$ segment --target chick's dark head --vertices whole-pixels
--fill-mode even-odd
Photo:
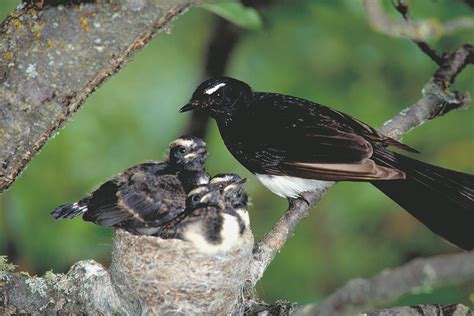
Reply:
[[[230,206],[234,208],[246,208],[248,203],[248,196],[244,188],[244,184],[246,183],[246,179],[239,176],[239,175],[232,173],[223,173],[214,176],[210,181],[209,184],[215,188],[221,191],[225,201],[226,205]]]
[[[178,170],[193,171],[200,171],[204,169],[205,160],[207,156],[206,143],[201,139],[196,137],[188,136],[184,136],[177,139],[170,143],[169,148],[169,160],[170,164]]]
[[[189,193],[186,200],[186,209],[191,210],[201,207],[210,206],[214,206],[221,207],[223,204],[223,197],[221,192],[213,187],[209,185],[200,185],[195,188],[191,191]]]

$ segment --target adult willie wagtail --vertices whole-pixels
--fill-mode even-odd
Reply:
[[[97,225],[119,227],[133,233],[150,235],[156,233],[160,226],[173,219],[184,211],[187,194],[191,189],[199,185],[208,183],[210,177],[204,169],[204,165],[207,154],[205,142],[198,138],[192,137],[181,137],[170,143],[168,160],[163,162],[153,161],[136,165],[126,170],[103,184],[88,196],[74,203],[57,207],[51,214],[56,219],[73,218],[83,213],[83,220],[93,222]]]
[[[343,113],[304,99],[273,93],[255,92],[244,82],[232,78],[222,77],[208,80],[199,85],[188,104],[181,108],[181,112],[196,110],[205,112],[216,120],[224,143],[235,158],[258,178],[272,192],[282,197],[297,198],[304,192],[314,190],[321,186],[322,181],[369,181],[434,232],[459,247],[466,249],[474,249],[474,176],[430,165],[390,151],[387,147],[391,146],[410,152],[417,152],[414,149],[380,133],[366,124]]]

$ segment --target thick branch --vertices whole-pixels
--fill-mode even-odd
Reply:
[[[454,282],[474,280],[474,252],[449,255],[443,255],[425,259],[417,259],[397,268],[385,270],[374,276],[368,279],[356,279],[352,280],[331,295],[323,301],[318,304],[306,306],[296,315],[318,315],[320,316],[344,314],[350,311],[360,311],[375,302],[381,303],[391,301],[399,297],[404,294],[411,293],[425,289],[429,289],[434,286]]]
[[[48,6],[39,12],[33,7],[22,5],[6,19],[0,27],[0,55],[2,59],[0,63],[0,192],[8,188],[30,160],[41,148],[79,108],[87,97],[94,91],[109,77],[121,69],[131,58],[133,54],[142,48],[158,33],[170,28],[172,20],[192,4],[192,0],[169,1],[165,0],[99,0],[79,5],[63,6]]]
[[[358,314],[361,316],[398,316],[402,315],[407,316],[437,316],[441,315],[460,316],[472,316],[472,310],[468,307],[464,305],[460,304],[444,305],[436,304],[428,305],[422,304],[424,305],[419,305],[402,307],[398,307],[380,310],[364,313]]]
[[[446,82],[454,82],[455,78],[466,65],[473,62],[472,57],[472,45],[464,45],[451,54],[436,72],[431,80],[424,88],[422,92],[423,96],[417,103],[404,110],[383,125],[379,130],[384,134],[398,140],[406,133],[428,120],[446,113],[457,108],[468,106],[471,100],[467,91],[463,95],[446,91]],[[253,286],[258,282],[276,254],[293,234],[298,223],[308,216],[309,209],[315,206],[333,184],[329,181],[326,186],[318,191],[308,193],[303,197],[309,202],[308,204],[299,202],[291,204],[285,213],[272,228],[259,242],[254,249],[254,259],[251,269],[251,278],[249,283]]]
[[[438,316],[442,315],[459,316],[471,316],[472,312],[470,308],[461,304],[441,305],[443,304],[421,304],[423,305],[406,306],[396,307],[367,312],[363,312],[358,314],[353,313],[348,315],[371,316]],[[298,306],[293,303],[285,301],[278,301],[271,304],[267,304],[259,302],[252,302],[252,304],[247,307],[245,315],[272,315],[287,316],[291,315],[302,316],[314,316],[307,310],[303,309],[296,312]]]
[[[50,314],[62,313],[93,314],[97,312],[105,313],[121,313],[125,311],[114,290],[107,270],[101,265],[92,260],[76,262],[67,274],[54,274],[50,271],[43,277],[31,277],[25,273],[14,273],[4,262],[0,264],[0,313],[9,315],[22,313],[31,314],[37,313]]]

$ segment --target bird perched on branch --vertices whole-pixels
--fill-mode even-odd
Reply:
[[[237,196],[224,195],[223,191],[213,185],[210,184],[198,186],[190,192],[186,201],[186,210],[173,220],[164,225],[156,235],[163,238],[177,238],[191,242],[200,252],[211,255],[224,253],[234,249],[240,244],[247,225],[226,199],[231,199],[236,203]],[[245,199],[241,194],[240,199]]]
[[[369,181],[439,236],[464,249],[474,249],[474,236],[472,232],[474,220],[474,176],[430,165],[394,152],[386,148],[390,146],[415,153],[414,149],[380,133],[366,124],[343,113],[304,99],[273,93],[255,92],[244,82],[232,78],[222,77],[208,80],[198,86],[188,104],[181,108],[181,112],[196,110],[204,112],[215,119],[225,144],[234,157],[251,172],[269,189],[277,195],[291,199],[300,198],[302,193],[315,190],[322,186],[323,181]]]
[[[208,183],[210,178],[204,168],[204,164],[207,154],[205,142],[198,138],[192,137],[181,137],[170,143],[168,160],[163,162],[148,162],[136,165],[126,170],[103,184],[88,196],[74,203],[57,207],[51,214],[56,219],[73,218],[83,213],[84,221],[90,221],[101,226],[108,226],[119,227],[133,233],[150,235],[156,233],[160,226],[173,219],[184,211],[187,194],[191,189],[199,185]]]

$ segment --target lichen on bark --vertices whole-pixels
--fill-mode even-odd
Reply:
[[[9,187],[26,165],[50,137],[54,135],[81,105],[88,96],[99,87],[102,82],[122,68],[131,58],[134,53],[146,45],[156,33],[169,30],[174,19],[188,8],[193,2],[189,0],[172,1],[168,0],[99,0],[93,2],[76,5],[66,5],[48,6],[39,11],[35,5],[21,5],[0,25],[0,192]]]

